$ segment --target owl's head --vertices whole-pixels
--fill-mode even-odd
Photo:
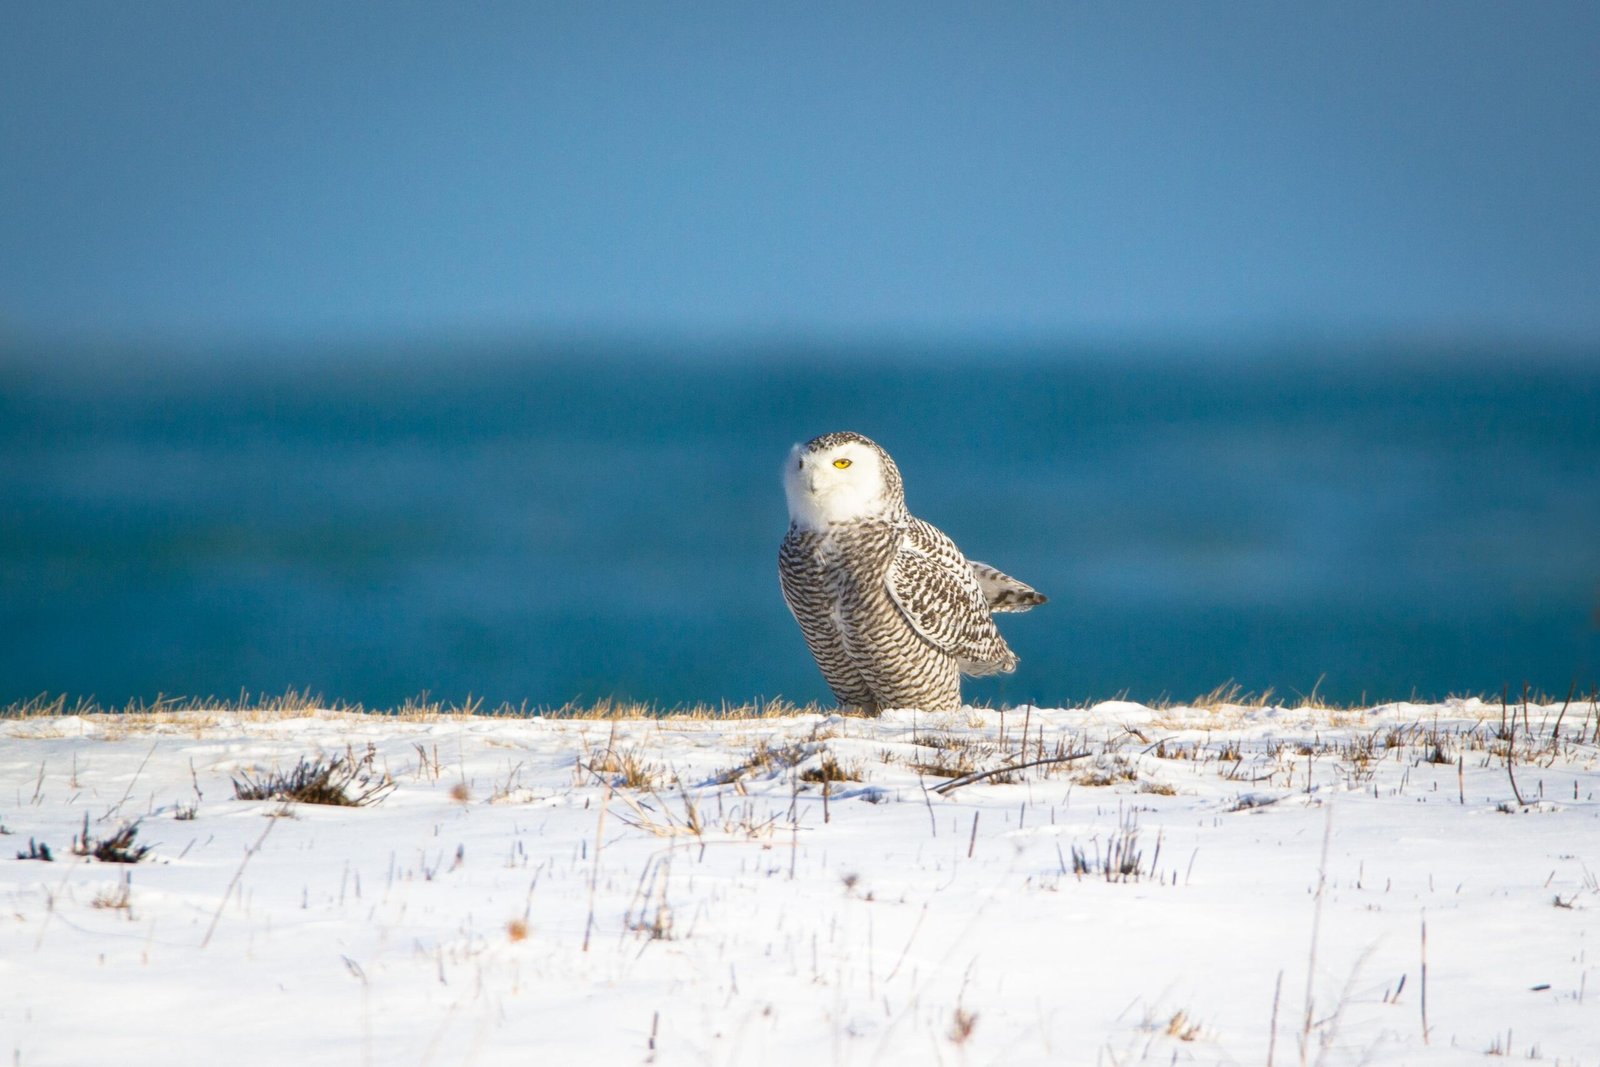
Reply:
[[[873,441],[855,432],[837,432],[820,436],[791,449],[785,476],[785,487],[791,521],[802,529],[821,530],[831,524],[865,519],[898,517],[904,510],[904,493],[900,474],[890,455]]]

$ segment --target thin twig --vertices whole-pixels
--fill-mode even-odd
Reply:
[[[1421,955],[1420,978],[1420,1005],[1422,1034],[1425,1045],[1429,1044],[1429,1029],[1427,1017],[1427,967],[1426,950],[1427,944],[1425,910],[1421,922]]]
[[[1561,722],[1565,715],[1576,691],[1576,679],[1574,679],[1570,687],[1566,698],[1563,703],[1561,710],[1553,727],[1550,735],[1552,740],[1558,739]]]
[[[1506,767],[1511,787],[1519,807],[1526,807],[1514,777],[1514,756],[1516,725],[1516,716],[1513,710],[1509,720],[1509,735],[1507,739]],[[1502,701],[1504,706],[1504,694]]]
[[[1303,1025],[1299,1045],[1299,1054],[1302,1067],[1308,1063],[1310,1039],[1314,1023],[1314,985],[1320,924],[1325,894],[1327,861],[1331,837],[1333,809],[1331,803],[1328,807],[1319,865],[1317,888],[1315,894],[1312,933],[1308,958]]]
[[[597,819],[595,853],[590,880],[588,910],[582,947],[583,952],[588,953],[594,922],[594,912],[600,862],[604,839],[603,834],[605,817],[612,796],[613,788],[609,779],[603,777],[602,781],[606,789],[606,795],[599,806],[600,810]]]
[[[46,902],[46,912],[40,926],[34,947],[36,952],[42,945],[46,931],[55,913],[55,901],[64,891],[70,878],[77,869],[88,862],[88,857],[81,857],[77,862],[65,866],[62,877],[55,890],[44,890]]]
[[[925,902],[914,926],[896,962],[885,979],[885,985],[892,981],[904,963],[912,945],[928,912],[928,904]]]
[[[199,947],[202,949],[206,948],[214,933],[226,904],[240,881],[249,861],[262,845],[277,821],[277,817],[269,817],[266,826],[257,841],[246,849],[245,854],[228,885]]]
[[[1266,1067],[1273,1067],[1277,1033],[1277,1024],[1283,976],[1283,969],[1279,970],[1276,980],[1271,1015],[1268,1050],[1266,1060]]]
[[[101,821],[110,818],[129,798],[135,786],[145,767],[156,750],[158,742],[153,744],[146,756],[137,769],[122,798],[101,817]]]
[[[1090,752],[1081,752],[1063,756],[1047,758],[1019,764],[1012,764],[985,771],[972,773],[935,786],[931,791],[942,795],[956,789],[997,775],[1029,769],[1039,766],[1074,761],[1094,754]]]

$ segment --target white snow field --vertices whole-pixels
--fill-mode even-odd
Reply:
[[[20,714],[0,725],[0,1056],[20,1067],[117,1064],[1025,1064],[1451,1064],[1518,1061],[1600,1066],[1600,715],[1592,700],[1508,708],[1474,699],[1354,710],[1229,705],[1157,708],[1116,701],[1077,709],[891,713],[877,720],[810,713],[611,720],[467,715],[390,716],[335,710],[195,710],[129,714]],[[234,779],[258,781],[341,756],[378,791],[364,807],[236,798]],[[131,848],[154,846],[135,864],[74,854],[85,820],[91,849],[137,819]],[[1081,752],[1089,754],[935,792],[961,768],[985,769]],[[54,862],[16,857],[46,845]]]

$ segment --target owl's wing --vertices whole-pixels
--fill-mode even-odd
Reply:
[[[969,561],[983,591],[991,612],[1021,612],[1046,602],[1048,598],[1030,586],[987,564],[977,561]]]
[[[896,607],[917,634],[937,648],[959,660],[965,673],[982,674],[1013,670],[1017,660],[994,626],[985,593],[973,568],[950,539],[932,525],[913,519],[902,539],[886,575],[887,590]]]

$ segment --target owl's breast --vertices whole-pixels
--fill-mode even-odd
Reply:
[[[837,587],[854,586],[858,591],[882,586],[904,533],[891,523],[869,521],[844,524],[834,524],[818,538],[815,549],[817,562],[822,571],[832,576]]]

